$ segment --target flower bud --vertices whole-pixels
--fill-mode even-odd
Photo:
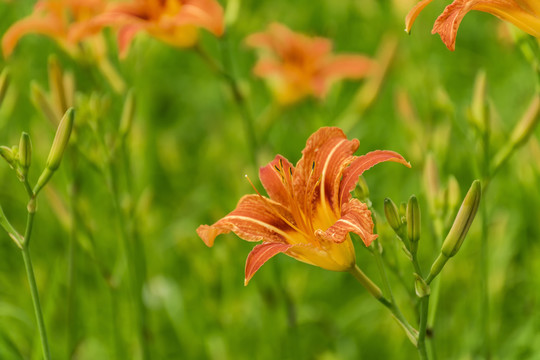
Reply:
[[[510,141],[513,147],[515,148],[523,144],[527,140],[534,130],[537,124],[540,119],[540,96],[536,95],[530,105],[526,112],[518,123],[515,127],[511,135]]]
[[[475,180],[472,184],[460,208],[452,226],[442,245],[441,253],[445,256],[449,258],[455,255],[459,250],[474,219],[479,206],[481,195],[481,185],[479,180]]]
[[[133,90],[130,90],[127,95],[125,100],[122,114],[121,119],[119,126],[119,133],[121,137],[124,137],[130,132],[133,121],[135,105],[135,101],[134,97]]]
[[[486,75],[485,71],[480,71],[477,75],[475,80],[473,97],[471,105],[468,112],[470,122],[482,133],[489,129],[489,107],[487,103],[486,96]]]
[[[24,131],[21,136],[19,144],[18,161],[24,176],[26,175],[31,164],[32,148],[31,141],[29,135]]]
[[[65,90],[64,85],[63,73],[57,58],[54,56],[49,57],[48,67],[49,83],[50,91],[54,106],[57,113],[62,114],[68,110]]]
[[[53,171],[57,169],[59,166],[68,143],[72,130],[74,119],[74,109],[70,107],[66,112],[59,125],[46,163],[46,167]]]
[[[410,242],[410,251],[413,256],[416,254],[418,246],[418,242],[420,238],[421,226],[421,219],[420,210],[417,198],[413,194],[408,201],[407,208],[407,213],[406,217],[407,221],[407,230],[408,238]]]
[[[448,180],[448,192],[447,194],[448,208],[450,212],[453,212],[456,207],[458,206],[460,198],[461,198],[460,191],[460,187],[458,182],[455,176],[451,175]]]
[[[8,147],[4,146],[0,146],[0,155],[3,159],[4,158],[11,168],[15,168],[15,161],[16,163],[15,155],[13,151],[13,150]]]
[[[38,83],[32,81],[31,86],[31,99],[37,109],[41,111],[44,116],[55,126],[57,126],[59,122],[61,115],[58,115],[53,108],[46,96],[44,91]]]
[[[59,125],[47,160],[46,167],[40,176],[35,186],[33,191],[35,195],[43,188],[50,179],[55,171],[59,166],[68,143],[72,129],[74,120],[74,109],[70,108],[63,117]]]
[[[403,224],[399,215],[398,209],[396,205],[391,199],[387,198],[385,198],[384,203],[384,210],[386,218],[389,224],[395,232],[399,232],[401,227]]]
[[[432,154],[428,154],[424,167],[424,185],[426,193],[427,199],[431,213],[435,213],[437,209],[438,199],[440,191],[440,185],[439,174],[436,162]]]
[[[1,105],[7,92],[7,91],[9,84],[9,74],[7,70],[8,69],[3,69],[1,73],[0,74],[0,107]]]

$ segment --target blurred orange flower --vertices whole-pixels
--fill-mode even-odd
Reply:
[[[285,158],[279,155],[267,165],[260,169],[259,177],[270,198],[259,195],[247,195],[241,198],[235,210],[212,225],[202,225],[196,230],[207,246],[212,246],[217,235],[232,231],[246,241],[263,241],[263,243],[255,246],[247,258],[245,273],[245,285],[264,263],[278,253],[283,253],[303,262],[334,271],[347,271],[355,266],[355,254],[349,231],[359,235],[367,247],[378,236],[373,233],[373,222],[367,205],[351,197],[350,193],[355,187],[359,177],[365,170],[383,161],[394,161],[410,166],[401,155],[391,151],[374,151],[362,156],[353,156],[359,145],[358,139],[348,140],[340,128],[325,127],[319,130],[309,138],[301,158],[295,167]]]
[[[101,12],[105,6],[104,0],[41,0],[36,3],[33,13],[27,17],[18,21],[9,28],[2,39],[2,50],[5,57],[10,55],[20,38],[29,33],[34,33],[46,35],[54,39],[69,52],[74,53],[74,44],[68,41],[69,33],[73,26],[90,18]],[[88,32],[89,35],[94,33]]]
[[[279,102],[283,104],[290,104],[310,95],[320,98],[325,96],[333,82],[346,78],[358,79],[363,77],[374,68],[374,62],[365,56],[357,55],[332,55],[332,40],[319,37],[310,37],[292,31],[284,25],[274,23],[269,26],[267,31],[250,35],[246,40],[248,46],[261,49],[261,57],[255,66],[254,73],[258,76],[266,78],[271,89]]]
[[[87,23],[83,24],[72,32],[72,37],[76,39],[85,34],[88,30],[93,31],[97,28],[108,26],[118,27],[118,41],[121,55],[125,55],[132,40],[137,33],[143,31],[171,45],[181,47],[191,47],[198,41],[198,27],[204,28],[217,36],[221,36],[224,31],[223,9],[217,1],[213,0],[136,0],[132,2],[126,2],[110,5],[106,12]]]
[[[503,20],[510,22],[524,31],[536,37],[540,38],[540,0],[456,0],[446,7],[442,14],[438,17],[432,30],[432,34],[438,33],[449,50],[453,51],[455,48],[455,42],[458,29],[463,18],[469,11],[474,10],[486,12],[498,17]],[[412,26],[417,16],[433,0],[422,0],[410,11],[406,18],[406,31],[410,32]]]

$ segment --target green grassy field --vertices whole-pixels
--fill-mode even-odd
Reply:
[[[30,135],[33,148],[28,180],[34,185],[44,169],[57,126],[36,102],[36,85],[49,95],[51,61],[73,77],[75,125],[61,165],[39,196],[30,248],[52,359],[415,359],[418,353],[392,315],[346,272],[331,272],[279,254],[266,263],[244,287],[245,260],[253,245],[232,234],[218,236],[214,247],[208,248],[196,234],[198,225],[213,223],[233,210],[242,195],[255,192],[245,176],[264,194],[257,172],[279,153],[296,164],[309,136],[322,126],[340,126],[350,139],[360,139],[358,155],[379,149],[398,151],[413,167],[384,162],[365,173],[387,271],[394,298],[411,324],[418,329],[419,300],[414,292],[414,270],[384,216],[384,198],[390,198],[399,205],[415,193],[422,209],[422,230],[418,253],[419,267],[427,274],[451,223],[447,221],[441,238],[436,231],[445,216],[453,220],[457,206],[445,213],[444,190],[452,176],[460,186],[459,205],[474,179],[489,180],[475,220],[459,253],[448,262],[439,278],[439,295],[431,295],[428,343],[430,359],[540,359],[540,191],[540,132],[533,129],[494,174],[485,168],[509,142],[513,130],[538,94],[538,40],[488,14],[472,11],[460,25],[455,52],[448,51],[438,36],[429,34],[434,21],[449,2],[437,1],[420,13],[410,36],[403,31],[405,16],[415,2],[407,0],[341,0],[258,1],[220,0],[227,13],[224,36],[217,37],[201,29],[197,48],[177,48],[144,33],[136,36],[126,57],[119,59],[114,31],[109,28],[102,32],[108,59],[126,86],[118,92],[91,60],[73,58],[48,36],[32,34],[22,37],[9,57],[0,58],[0,70],[9,71],[9,86],[0,107],[0,145],[16,146],[23,131]],[[288,106],[278,105],[264,80],[252,74],[258,52],[244,44],[247,35],[265,30],[272,21],[284,24],[296,32],[332,39],[335,53],[360,53],[377,60],[386,71],[379,84],[374,77],[337,82],[323,100],[310,97]],[[21,251],[4,231],[0,231],[0,359],[42,359],[42,349]],[[21,233],[26,226],[28,194],[6,161],[0,161],[0,204],[8,220]],[[0,34],[32,11],[32,1],[0,1]],[[385,289],[374,254],[355,238],[357,264],[376,284]],[[484,72],[488,131],[471,116],[475,81]],[[129,88],[134,100],[132,123],[128,132],[118,131]],[[425,176],[432,161],[437,165],[440,188],[435,196]],[[202,53],[225,70],[230,78],[217,74]],[[254,136],[246,129],[250,117]]]

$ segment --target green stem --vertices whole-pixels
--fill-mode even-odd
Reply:
[[[374,245],[373,251],[372,252],[374,255],[376,262],[378,268],[380,273],[383,284],[384,291],[387,297],[388,296],[389,297],[391,302],[395,302],[391,288],[386,271],[384,265],[383,261],[382,256],[378,248],[379,246],[379,240],[375,240]]]
[[[349,270],[349,271],[371,295],[388,309],[404,330],[409,339],[413,344],[413,345],[417,346],[417,332],[408,322],[397,305],[392,301],[390,301],[386,298],[384,296],[380,288],[368,278],[356,264],[354,267]]]
[[[113,201],[113,207],[115,211],[121,238],[126,255],[128,270],[130,277],[129,286],[132,298],[134,300],[137,311],[137,333],[142,351],[143,359],[150,359],[150,352],[145,338],[146,328],[146,310],[142,298],[142,283],[137,266],[137,252],[134,248],[133,240],[126,226],[126,220],[120,204],[119,194],[114,178],[112,164],[109,170],[109,177],[110,189]]]
[[[419,353],[420,359],[426,360],[429,359],[426,349],[426,344],[425,340],[427,327],[428,314],[429,306],[429,294],[420,299],[420,318],[418,336],[417,348]]]
[[[481,227],[482,228],[481,235],[481,254],[480,259],[481,271],[480,269],[481,277],[481,302],[482,306],[481,311],[481,319],[482,329],[484,336],[483,346],[485,359],[490,359],[491,355],[491,349],[489,329],[489,291],[488,284],[489,274],[488,251],[488,241],[487,243],[488,233],[487,212],[485,200],[484,200],[481,206],[481,220],[482,218]]]
[[[22,254],[25,265],[33,303],[36,318],[43,351],[43,356],[45,360],[50,360],[51,358],[50,353],[42,311],[40,303],[38,291],[33,268],[29,251],[29,249],[25,244],[22,249]],[[33,217],[30,213],[29,218]]]
[[[481,325],[483,336],[483,351],[485,359],[490,359],[491,355],[491,349],[489,329],[489,296],[488,281],[489,277],[488,256],[488,234],[487,213],[485,188],[483,188],[484,194],[481,205],[482,230],[481,235],[480,264],[480,280],[481,302],[481,307],[480,311],[481,317]],[[490,164],[491,151],[490,146],[490,131],[485,131],[483,138],[483,156],[482,167],[483,183],[487,186],[491,179]]]

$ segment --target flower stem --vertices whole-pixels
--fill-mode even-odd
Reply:
[[[42,311],[36,282],[32,263],[28,246],[33,224],[34,212],[28,212],[27,223],[25,235],[21,250],[24,262],[30,289],[36,318],[38,326],[38,329],[42,345],[43,354],[44,360],[50,360],[50,353]]]
[[[384,291],[388,297],[389,297],[391,302],[395,302],[391,288],[389,283],[387,274],[384,265],[383,261],[382,256],[378,248],[379,244],[378,240],[376,239],[374,244],[374,248],[372,252],[374,255],[376,262],[378,268],[380,273],[383,284]]]
[[[426,349],[426,344],[425,340],[427,327],[428,314],[429,304],[429,294],[420,299],[420,316],[417,347],[419,353],[420,359],[426,360],[429,359]]]
[[[485,359],[490,359],[491,355],[490,337],[489,330],[489,294],[488,281],[489,277],[488,254],[488,234],[487,213],[485,193],[480,205],[481,209],[482,228],[481,237],[480,262],[480,280],[481,302],[481,307],[480,311],[481,317],[481,325],[483,336],[483,352]],[[482,173],[484,181],[482,182],[487,185],[492,177],[490,170],[491,149],[490,146],[490,132],[489,129],[483,134],[482,140],[483,146]]]
[[[413,345],[417,346],[417,332],[408,322],[404,316],[401,312],[398,306],[393,301],[389,301],[383,294],[379,287],[368,278],[356,264],[354,267],[349,270],[349,271],[371,295],[388,309],[404,330],[409,339],[413,344]]]

